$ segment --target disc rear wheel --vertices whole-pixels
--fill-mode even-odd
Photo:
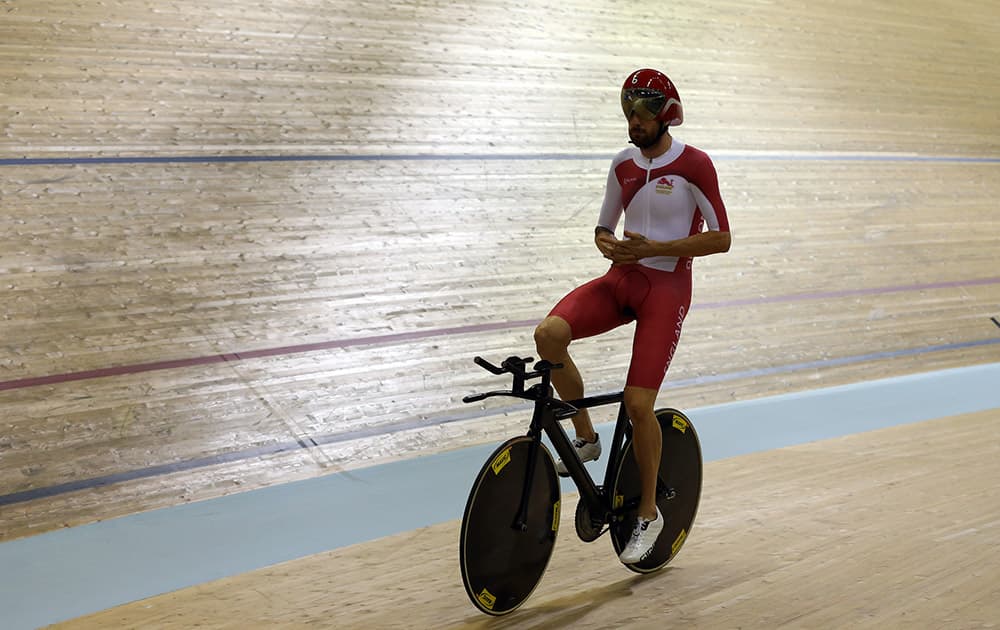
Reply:
[[[689,534],[697,512],[702,480],[702,462],[700,444],[692,423],[682,412],[672,409],[661,409],[656,412],[662,435],[662,448],[657,487],[657,505],[665,521],[663,529],[652,551],[641,562],[625,565],[637,573],[648,573],[660,569],[676,556]],[[611,522],[612,542],[619,555],[628,543],[636,522],[641,489],[638,467],[635,461],[631,439],[625,444],[616,475],[612,498],[614,512]]]

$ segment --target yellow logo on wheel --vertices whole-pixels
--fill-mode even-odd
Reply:
[[[495,458],[491,464],[491,467],[495,475],[499,475],[502,470],[511,460],[510,448],[507,448]]]
[[[673,543],[671,547],[671,555],[676,554],[686,538],[687,534],[686,530],[682,529]]]
[[[558,499],[553,505],[553,514],[552,531],[557,532],[559,527],[560,511],[560,502]]]
[[[496,601],[496,597],[489,592],[485,587],[477,597],[477,600],[487,609],[492,610],[494,605]]]
[[[686,433],[686,429],[688,428],[689,424],[684,418],[678,415],[674,415],[672,425],[676,429],[677,429],[683,433]]]

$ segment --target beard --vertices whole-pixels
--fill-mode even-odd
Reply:
[[[659,141],[660,135],[653,133],[648,133],[641,129],[637,128],[629,128],[629,134],[630,142],[639,148],[643,149],[651,147]]]

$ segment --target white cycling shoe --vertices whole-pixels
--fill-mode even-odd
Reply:
[[[632,564],[642,561],[651,552],[664,525],[664,520],[657,507],[657,514],[656,519],[651,521],[640,517],[637,521],[628,544],[618,557],[623,564]]]
[[[580,459],[584,463],[598,459],[601,453],[602,449],[599,439],[599,435],[595,435],[595,442],[587,442],[579,438],[573,439],[573,444]],[[556,471],[560,477],[568,477],[569,473],[561,458],[556,463]]]

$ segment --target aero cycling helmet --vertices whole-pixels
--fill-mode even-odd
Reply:
[[[652,69],[640,69],[632,73],[624,82],[621,92],[621,105],[627,119],[634,113],[646,120],[656,120],[673,127],[683,123],[683,110],[679,95],[672,81],[662,72]]]

